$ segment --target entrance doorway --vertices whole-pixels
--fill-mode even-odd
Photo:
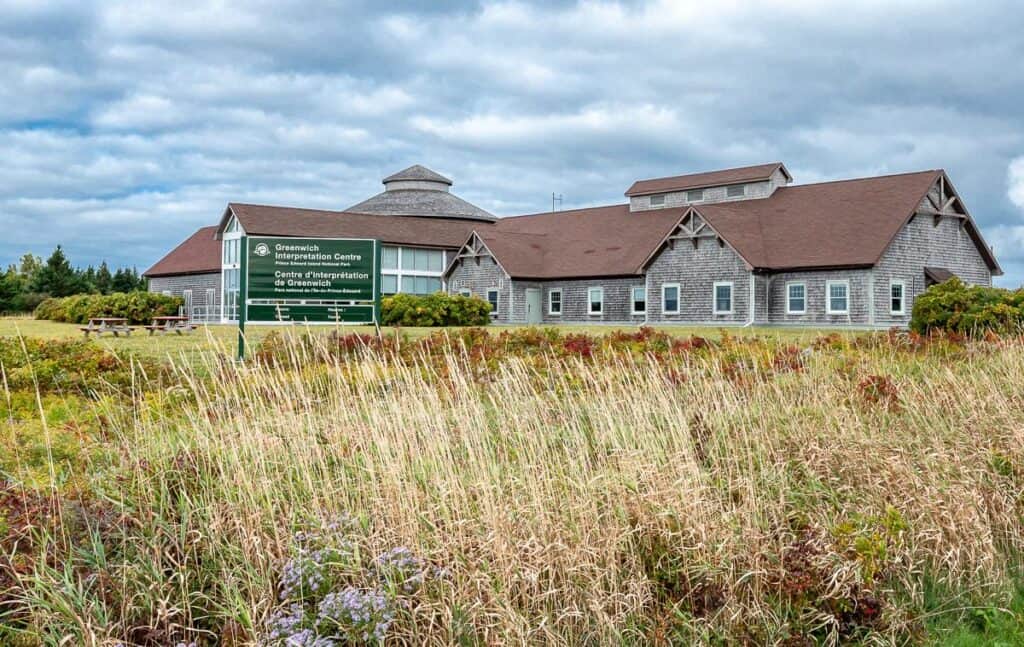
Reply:
[[[527,324],[538,324],[542,323],[542,290],[535,288],[526,288],[526,320]]]

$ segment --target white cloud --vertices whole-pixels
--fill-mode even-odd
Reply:
[[[1020,208],[1024,210],[1024,156],[1012,160],[1008,168],[1008,196],[1013,203]],[[1021,241],[1021,246],[1024,247],[1024,237]]]

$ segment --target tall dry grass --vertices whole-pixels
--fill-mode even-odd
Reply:
[[[807,636],[826,643],[922,640],[930,613],[952,613],[1007,590],[1024,542],[1024,346],[978,343],[946,356],[878,348],[817,351],[800,360],[800,369],[745,375],[723,369],[723,352],[696,353],[669,364],[619,353],[589,360],[558,357],[508,359],[488,370],[456,348],[444,361],[398,362],[370,352],[343,362],[322,347],[292,346],[294,368],[220,363],[212,353],[202,367],[180,367],[181,384],[140,398],[131,411],[109,411],[122,481],[104,487],[124,517],[106,530],[108,543],[132,546],[133,560],[102,564],[107,594],[84,588],[75,572],[36,571],[30,594],[40,624],[57,623],[89,643],[138,635],[138,626],[195,627],[241,641],[254,639],[276,604],[275,581],[295,542],[293,531],[307,521],[356,515],[359,546],[369,554],[404,545],[445,571],[436,585],[404,607],[388,639],[424,644],[603,644],[718,641],[776,644]],[[872,375],[888,377],[881,397],[863,379]],[[950,592],[933,608],[933,591]]]

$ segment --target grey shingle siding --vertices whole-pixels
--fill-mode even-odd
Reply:
[[[846,325],[869,326],[869,303],[868,296],[871,271],[867,269],[849,270],[789,272],[777,273],[765,276],[761,283],[769,294],[769,308],[768,323],[776,324],[797,325],[840,326]],[[843,315],[828,314],[826,306],[826,285],[828,281],[849,281],[848,302],[849,314]],[[787,314],[786,295],[787,285],[791,282],[803,282],[806,287],[806,314],[791,315]]]
[[[479,258],[479,264],[473,259],[466,259],[460,262],[458,266],[453,269],[448,278],[447,289],[450,294],[457,294],[464,289],[469,289],[472,295],[481,298],[486,299],[488,289],[498,288],[499,292],[497,315],[494,319],[498,322],[507,322],[509,318],[510,295],[512,283],[508,278],[504,271],[494,260],[492,256],[484,256]]]
[[[170,292],[174,296],[182,296],[186,289],[192,289],[192,308],[211,308],[218,309],[221,301],[221,273],[214,273],[150,277],[149,282],[149,292],[156,293]],[[208,303],[207,298],[207,289],[213,289],[213,303]]]
[[[728,197],[727,186],[708,187],[704,189],[704,199],[691,203],[696,205],[720,202],[765,198],[771,196],[775,189],[788,183],[784,173],[779,169],[772,174],[769,180],[765,181],[744,183],[746,188],[744,196]],[[668,192],[654,195],[664,196],[664,202],[660,204],[651,204],[651,195],[633,196],[630,200],[630,211],[638,211],[685,206],[691,204],[687,197],[688,190]]]
[[[961,225],[961,219],[945,217],[936,225],[933,217],[920,215],[915,217],[894,239],[882,256],[875,269],[876,324],[882,326],[906,326],[909,322],[913,299],[925,289],[924,266],[947,268],[967,283],[987,286],[992,284],[991,271],[968,233]],[[889,285],[891,280],[903,280],[907,288],[905,315],[890,315],[888,295]]]
[[[524,323],[526,319],[526,288],[537,288],[542,290],[543,323],[580,323],[584,324],[615,323],[644,323],[644,315],[632,315],[632,287],[645,287],[645,277],[638,276],[626,278],[584,279],[535,282],[518,280],[513,282],[513,300],[514,306],[512,323]],[[603,312],[599,315],[588,315],[588,290],[593,287],[603,287]],[[562,289],[562,315],[551,315],[548,311],[549,295],[551,289]]]
[[[648,321],[652,323],[699,323],[730,324],[747,323],[750,317],[749,306],[750,279],[751,273],[737,253],[729,245],[720,246],[715,237],[700,238],[696,249],[690,240],[676,240],[673,247],[665,247],[648,267],[647,274],[649,291],[648,304]],[[713,314],[713,287],[716,282],[733,282],[733,306],[731,314]],[[667,283],[678,283],[680,287],[680,314],[662,314],[662,286]]]

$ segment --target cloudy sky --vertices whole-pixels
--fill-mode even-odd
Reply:
[[[1024,282],[1024,18],[1018,0],[945,2],[791,0],[633,3],[290,2],[165,2],[0,0],[0,216],[2,260],[9,263],[27,249],[43,255],[60,242],[78,265],[106,260],[146,267],[199,226],[215,223],[228,200],[342,209],[379,191],[382,176],[416,162],[453,177],[457,194],[501,216],[550,209],[552,191],[564,194],[564,207],[617,203],[633,179],[781,160],[800,182],[944,167],[1006,269],[1005,286]]]

